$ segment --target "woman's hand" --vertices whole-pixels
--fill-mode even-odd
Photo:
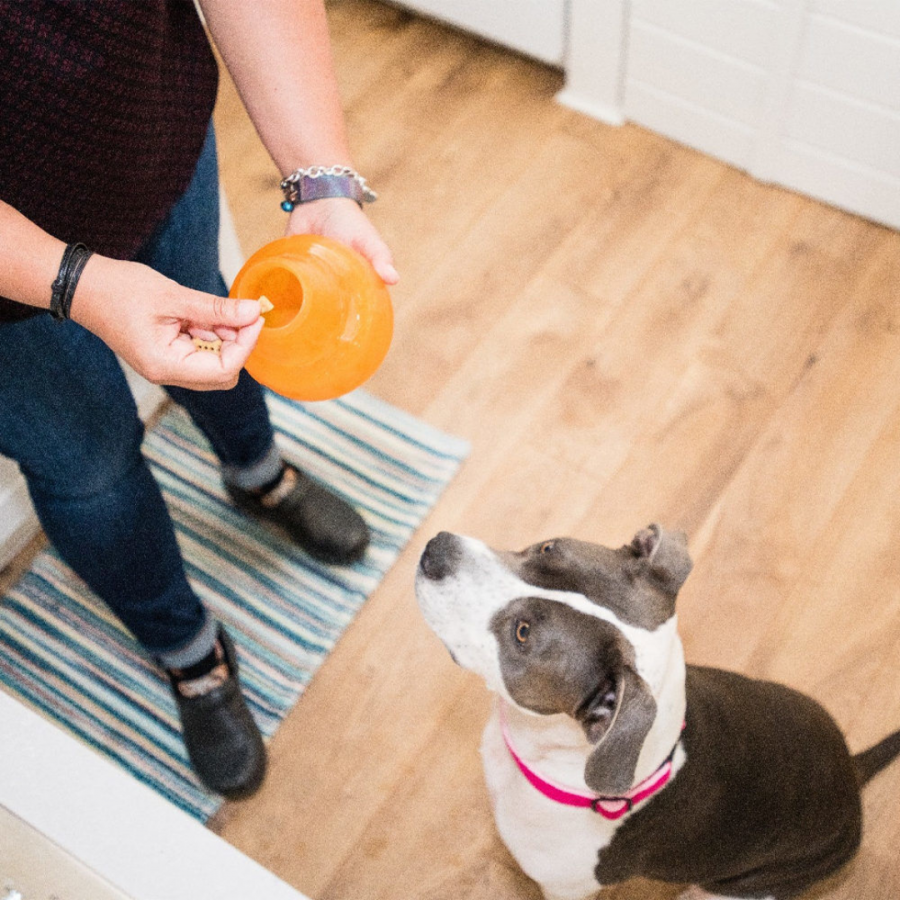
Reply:
[[[154,383],[203,390],[226,389],[234,386],[263,326],[258,301],[223,298],[185,288],[142,264],[94,256],[87,263],[73,297],[70,317],[96,335],[143,377]],[[198,349],[193,342],[194,337],[209,341],[217,339],[222,341],[220,352]]]
[[[187,289],[142,264],[116,260],[96,254],[88,260],[75,289],[69,316],[95,334],[142,376],[155,383],[205,390],[230,388],[236,384],[240,372],[264,325],[257,300],[230,300]],[[0,200],[0,296],[41,309],[47,309],[65,245],[10,206]],[[191,338],[222,341],[220,353],[197,349]]]
[[[302,234],[315,234],[333,238],[355,249],[370,261],[374,269],[386,284],[391,285],[398,283],[399,276],[393,264],[391,252],[372,223],[354,200],[346,198],[334,198],[317,200],[295,206],[290,215],[285,235]]]

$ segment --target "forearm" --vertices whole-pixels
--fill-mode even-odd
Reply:
[[[262,140],[281,173],[285,175],[297,168],[313,165],[351,165],[342,107],[334,72],[328,27],[323,0],[199,0],[210,32]]]
[[[151,381],[199,389],[225,389],[233,386],[262,326],[258,301],[222,298],[187,289],[142,264],[97,255],[91,256],[76,285],[70,313],[72,320],[94,333],[125,361]],[[9,205],[0,201],[0,296],[35,307],[49,309],[53,284],[66,246]],[[198,352],[191,338],[195,335],[222,339],[221,354]]]
[[[12,207],[0,200],[0,295],[20,303],[47,309],[50,305],[51,287],[57,273],[65,248],[64,243],[50,235]]]
[[[342,106],[334,71],[324,0],[199,0],[210,31],[260,137],[283,177],[300,167],[353,165],[347,139]],[[367,257],[384,281],[393,285],[398,279],[389,248],[363,213],[352,200],[336,198],[296,206],[288,219],[286,234],[313,233],[328,235],[349,245]]]
[[[7,203],[0,201],[0,295],[16,302],[44,309],[50,309],[53,284],[57,277],[66,246],[64,242],[54,237]],[[78,282],[70,313],[71,318],[95,332],[105,316],[112,315],[119,303],[128,298],[128,277],[135,265],[97,255],[91,257]],[[161,283],[168,280],[158,276]]]

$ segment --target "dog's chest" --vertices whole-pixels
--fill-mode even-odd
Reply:
[[[600,850],[609,844],[618,827],[618,822],[607,820],[588,809],[565,805],[546,797],[524,779],[505,743],[496,711],[489,720],[484,731],[481,749],[486,782],[498,831],[505,844],[525,873],[544,887],[584,885],[584,896],[598,889],[598,884],[594,873]]]

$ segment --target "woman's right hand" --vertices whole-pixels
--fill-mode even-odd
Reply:
[[[88,260],[74,294],[70,312],[71,318],[95,334],[136,371],[150,382],[201,390],[227,389],[234,386],[264,324],[258,300],[224,298],[185,288],[144,265],[95,255]],[[222,341],[220,352],[198,349],[193,342],[194,337],[209,341],[217,338]]]

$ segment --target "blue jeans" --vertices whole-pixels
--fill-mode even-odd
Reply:
[[[106,345],[75,322],[57,323],[45,314],[24,321],[0,326],[0,453],[18,461],[43,529],[63,559],[116,614],[152,656],[174,658],[210,627],[205,610],[188,584],[170,518],[159,489],[141,453],[143,427],[118,360]],[[227,294],[218,259],[219,194],[215,139],[211,128],[189,188],[136,258],[185,286],[223,296]],[[168,387],[169,395],[189,412],[228,471],[245,470],[274,455],[273,435],[260,386],[244,372],[233,390],[201,392]]]

